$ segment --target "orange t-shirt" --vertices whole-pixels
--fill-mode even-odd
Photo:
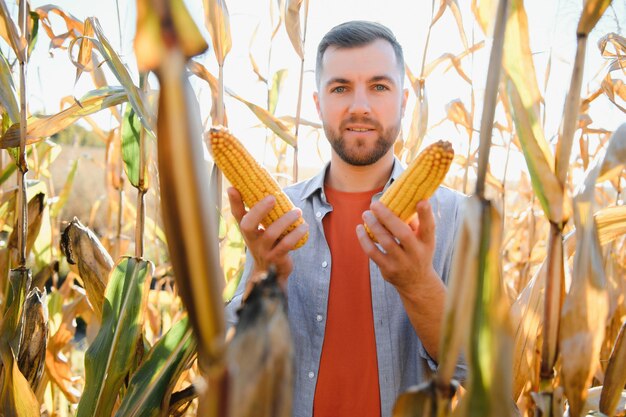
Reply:
[[[325,186],[326,197],[334,209],[323,218],[324,232],[330,249],[332,262],[326,325],[314,401],[313,413],[314,417],[380,417],[380,400],[376,344],[375,339],[368,256],[361,249],[356,233],[356,225],[363,222],[362,213],[369,208],[372,196],[380,190],[354,193],[341,192]]]

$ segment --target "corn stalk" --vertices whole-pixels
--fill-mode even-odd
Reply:
[[[198,362],[208,384],[200,391],[199,414],[211,417],[224,416],[226,408],[226,377],[224,359],[224,323],[222,301],[223,274],[220,267],[217,238],[215,201],[209,188],[208,170],[202,152],[202,133],[198,105],[193,96],[185,74],[187,59],[206,50],[207,45],[181,1],[155,0],[139,0],[137,32],[135,48],[138,54],[142,45],[150,49],[143,50],[138,62],[141,71],[155,70],[161,87],[157,127],[159,176],[164,225],[175,278],[198,342]]]

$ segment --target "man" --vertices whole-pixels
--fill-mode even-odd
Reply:
[[[294,417],[389,416],[397,395],[423,379],[423,363],[435,370],[446,290],[445,285],[451,264],[454,236],[459,224],[461,195],[441,186],[431,200],[417,204],[417,218],[408,225],[377,201],[383,191],[399,176],[403,169],[393,153],[393,144],[399,133],[409,91],[403,88],[404,62],[401,47],[389,29],[377,23],[354,21],[335,26],[322,40],[318,48],[316,71],[317,90],[314,100],[332,151],[330,163],[315,177],[284,190],[297,207],[263,231],[259,223],[274,205],[274,197],[268,197],[246,211],[238,192],[232,188],[228,190],[232,213],[238,222],[248,248],[248,254],[243,281],[229,307],[230,314],[239,306],[247,280],[255,280],[274,263],[280,279],[286,283],[290,322],[295,354]],[[280,233],[300,216],[307,222],[279,240]],[[292,253],[293,246],[309,230],[308,244]],[[381,244],[376,246],[364,230],[364,221]]]

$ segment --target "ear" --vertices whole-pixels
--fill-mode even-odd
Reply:
[[[316,108],[318,115],[320,118],[321,120],[321,114],[320,101],[319,94],[316,90],[313,94],[313,98]]]
[[[404,117],[407,101],[409,96],[409,92],[408,88],[404,88],[403,91],[402,103],[401,108],[401,113],[402,117]]]

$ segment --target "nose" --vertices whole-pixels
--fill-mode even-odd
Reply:
[[[363,88],[356,88],[352,96],[352,99],[349,110],[351,114],[369,114],[371,110],[368,96],[367,91]]]

